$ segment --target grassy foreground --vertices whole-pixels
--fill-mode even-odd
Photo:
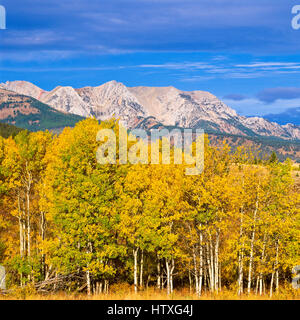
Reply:
[[[300,300],[300,291],[292,289],[291,287],[281,288],[278,293],[273,293],[272,298],[267,292],[261,296],[253,293],[249,294],[243,294],[239,296],[237,295],[236,291],[225,289],[218,293],[204,292],[201,297],[199,297],[188,289],[175,290],[173,294],[169,295],[164,291],[161,291],[151,288],[135,293],[132,288],[118,287],[112,286],[109,294],[92,295],[88,296],[87,294],[79,293],[67,293],[63,292],[59,293],[37,294],[29,288],[25,289],[15,289],[10,294],[4,295],[0,295],[0,300]]]

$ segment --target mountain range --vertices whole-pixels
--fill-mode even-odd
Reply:
[[[260,117],[245,117],[239,115],[215,96],[208,92],[202,91],[182,91],[173,87],[134,87],[130,88],[119,82],[111,81],[96,87],[86,87],[77,89],[70,87],[59,86],[51,91],[46,91],[29,82],[23,81],[14,81],[0,84],[0,88],[30,97],[64,114],[73,114],[83,117],[93,116],[100,120],[104,120],[113,117],[119,118],[128,129],[138,127],[147,120],[148,129],[158,124],[169,127],[194,128],[201,128],[210,133],[219,133],[251,137],[275,137],[288,140],[300,140],[300,127],[293,123],[280,124]]]
[[[0,122],[3,122],[7,124],[14,125],[20,128],[27,129],[34,131],[43,130],[47,129],[52,130],[59,129],[68,126],[74,126],[79,121],[83,119],[81,116],[58,111],[46,104],[32,97],[4,89],[0,87]]]

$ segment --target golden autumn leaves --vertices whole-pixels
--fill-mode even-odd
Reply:
[[[76,275],[82,280],[65,283],[63,288],[85,290],[89,293],[109,290],[109,283],[127,282],[134,285],[136,291],[147,285],[172,292],[176,287],[189,286],[200,296],[204,290],[219,291],[224,286],[232,288],[239,294],[244,292],[273,293],[291,274],[291,268],[299,263],[299,191],[295,189],[291,174],[291,163],[265,162],[258,165],[253,163],[253,155],[242,148],[233,153],[226,144],[219,148],[211,147],[205,138],[205,168],[199,176],[189,176],[185,175],[186,164],[153,165],[149,164],[109,164],[101,165],[97,162],[96,153],[100,143],[95,139],[100,129],[115,129],[117,141],[119,129],[118,123],[112,120],[100,124],[93,118],[78,123],[74,129],[67,128],[57,137],[47,133],[22,133],[14,139],[0,139],[0,177],[1,181],[0,224],[0,242],[4,249],[0,253],[0,262],[5,264],[9,271],[10,284],[37,283],[61,274]],[[117,143],[116,152],[120,151]]]

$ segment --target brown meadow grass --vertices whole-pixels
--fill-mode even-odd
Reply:
[[[29,287],[22,289],[18,288],[14,289],[9,293],[5,295],[0,295],[0,300],[124,300],[201,300],[300,300],[300,289],[296,290],[288,286],[281,288],[278,293],[275,292],[271,298],[268,292],[267,292],[261,296],[253,293],[238,295],[235,290],[223,289],[218,293],[203,292],[201,297],[199,297],[188,289],[174,290],[173,294],[168,295],[166,291],[149,288],[135,293],[132,287],[125,285],[115,285],[110,288],[110,292],[107,294],[91,295],[89,296],[84,293],[69,293],[65,292],[42,294],[38,294]]]

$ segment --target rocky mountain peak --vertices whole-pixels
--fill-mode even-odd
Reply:
[[[127,87],[122,83],[113,80],[96,87],[85,87],[78,89],[60,86],[49,92],[43,90],[28,82],[22,81],[7,82],[0,85],[0,87],[33,97],[48,105],[60,111],[77,114],[85,117],[94,116],[101,121],[113,117],[119,118],[127,128],[134,128],[137,123],[144,123],[143,119],[151,118],[151,124],[156,122],[164,126],[174,126],[186,128],[201,128],[208,132],[214,132],[246,136],[272,136],[287,139],[300,139],[300,127],[291,125],[282,126],[259,117],[243,117],[239,115],[232,109],[211,93],[204,91],[182,91],[174,87]]]
[[[4,88],[4,89],[19,93],[20,94],[27,95],[39,100],[48,92],[31,83],[26,81],[7,81],[6,83],[0,84],[0,87]]]

